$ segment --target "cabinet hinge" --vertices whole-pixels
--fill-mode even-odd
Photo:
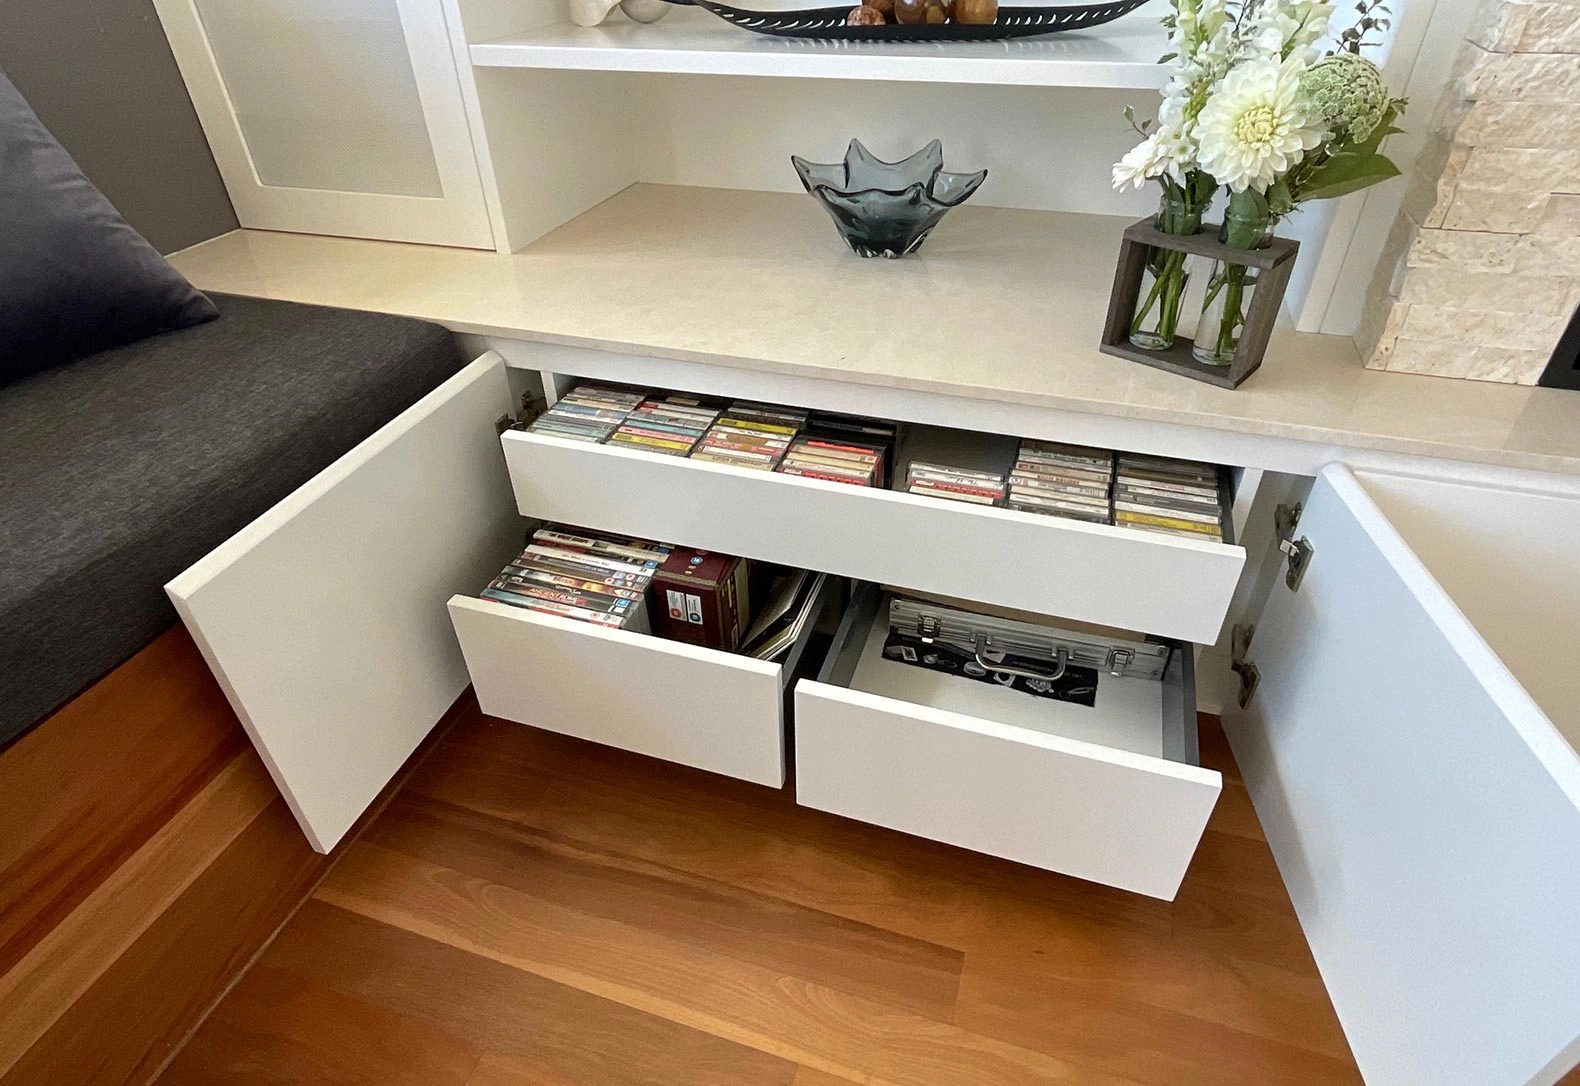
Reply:
[[[500,416],[495,423],[496,433],[501,436],[516,425],[516,421],[508,413]]]
[[[1302,503],[1279,504],[1274,512],[1280,551],[1285,555],[1287,565],[1285,577],[1286,586],[1292,591],[1298,590],[1314,554],[1314,547],[1306,537],[1294,538],[1303,508]]]
[[[1247,659],[1248,650],[1255,631],[1254,625],[1246,624],[1237,624],[1232,627],[1231,638],[1231,667],[1239,679],[1239,687],[1237,695],[1237,703],[1241,709],[1247,708],[1255,694],[1260,680],[1260,674],[1257,665]]]

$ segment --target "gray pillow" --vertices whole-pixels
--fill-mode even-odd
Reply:
[[[0,385],[100,350],[214,319],[219,312],[123,219],[42,124],[12,83],[0,72]]]

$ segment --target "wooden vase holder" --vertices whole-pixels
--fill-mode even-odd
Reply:
[[[1294,240],[1276,237],[1265,247],[1248,251],[1218,241],[1218,223],[1203,224],[1196,234],[1181,236],[1158,231],[1151,216],[1129,226],[1124,232],[1100,349],[1111,355],[1226,388],[1238,388],[1262,363],[1300,244]],[[1182,252],[1257,270],[1257,281],[1231,364],[1227,366],[1212,366],[1197,361],[1192,354],[1193,340],[1179,334],[1171,348],[1155,352],[1134,346],[1128,339],[1143,278],[1149,247]]]

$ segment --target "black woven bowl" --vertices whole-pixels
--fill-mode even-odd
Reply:
[[[1109,3],[1039,7],[1026,6],[1000,7],[996,23],[985,25],[957,24],[893,24],[881,26],[848,26],[845,21],[853,5],[775,12],[749,11],[712,0],[668,0],[672,3],[699,7],[732,24],[754,32],[774,36],[860,42],[992,41],[1098,27],[1140,7],[1147,0],[1115,0]]]

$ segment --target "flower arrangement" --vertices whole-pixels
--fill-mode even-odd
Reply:
[[[1163,192],[1156,228],[1170,234],[1194,234],[1218,190],[1228,193],[1221,242],[1246,250],[1264,244],[1277,222],[1304,202],[1341,196],[1398,175],[1399,169],[1379,150],[1406,102],[1391,95],[1376,65],[1360,54],[1370,34],[1390,25],[1383,0],[1359,0],[1357,20],[1325,54],[1320,44],[1328,35],[1334,6],[1320,0],[1172,0],[1172,11],[1162,20],[1169,32],[1168,79],[1156,120],[1138,123],[1131,108],[1125,116],[1143,139],[1113,167],[1113,184],[1120,189],[1158,182]],[[1154,248],[1150,253],[1129,336],[1136,346],[1159,351],[1172,345],[1187,281],[1186,254]],[[1220,263],[1212,272],[1195,350],[1198,360],[1222,365],[1232,356],[1253,276],[1242,266]]]

